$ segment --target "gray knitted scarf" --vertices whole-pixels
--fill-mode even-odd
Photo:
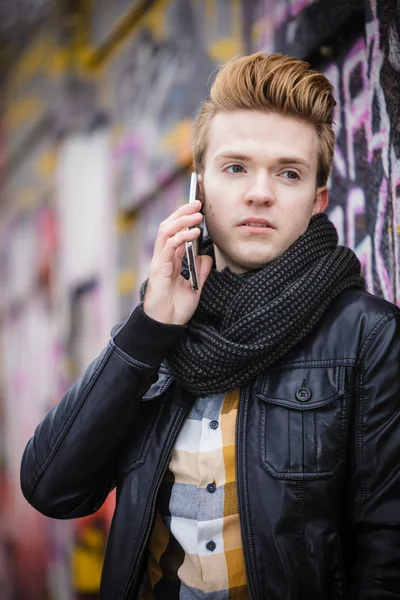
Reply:
[[[360,263],[352,250],[338,245],[337,231],[324,213],[313,216],[306,232],[287,250],[278,258],[260,269],[241,275],[234,274],[227,268],[219,272],[213,268],[203,288],[198,308],[189,323],[186,333],[168,357],[166,364],[174,378],[187,389],[197,396],[229,391],[247,383],[284,355],[311,331],[335,297],[346,288],[365,289],[365,282],[360,273]],[[210,239],[203,244],[202,253],[213,256],[213,245]],[[183,260],[182,274],[188,279],[187,262]],[[147,282],[142,285],[141,296],[143,300]]]

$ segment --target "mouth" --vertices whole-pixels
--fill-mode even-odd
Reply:
[[[255,231],[259,232],[266,231],[270,231],[274,229],[274,228],[269,222],[264,219],[249,219],[241,222],[239,226],[244,229],[250,232],[254,232]]]

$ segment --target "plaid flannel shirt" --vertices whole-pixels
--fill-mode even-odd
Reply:
[[[248,600],[248,595],[242,550],[235,477],[235,433],[239,394],[237,390],[226,394],[219,394],[197,399],[177,439],[169,466],[161,485],[157,501],[155,523],[149,542],[149,557],[145,576],[139,596],[141,600],[197,600]]]

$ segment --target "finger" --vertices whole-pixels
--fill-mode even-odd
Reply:
[[[175,255],[176,259],[182,262],[184,256],[186,251],[186,244],[183,244],[177,249]]]
[[[170,263],[173,259],[178,248],[183,245],[184,246],[186,242],[195,240],[200,234],[200,229],[197,227],[190,229],[184,229],[178,232],[173,236],[168,239],[160,253],[158,259],[157,263]]]
[[[196,263],[198,274],[199,286],[199,290],[201,293],[202,288],[210,273],[213,265],[213,260],[211,256],[202,255],[196,258]]]
[[[175,220],[161,226],[159,230],[161,234],[160,238],[164,236],[168,238],[174,235],[179,231],[184,228],[191,227],[200,223],[203,217],[199,211],[192,214],[182,216]]]
[[[174,279],[180,276],[181,275],[182,267],[182,261],[186,251],[186,244],[181,245],[183,246],[178,247],[175,253],[174,260],[173,275],[172,275]]]
[[[190,227],[200,224],[203,217],[199,211],[191,214],[182,216],[168,222],[165,221],[160,225],[154,249],[155,253],[161,252],[167,241],[181,230]]]
[[[201,202],[197,199],[193,204],[186,203],[181,206],[164,220],[160,225],[160,227],[167,225],[172,221],[174,221],[178,218],[182,216],[191,214],[194,212],[199,212],[201,208]]]

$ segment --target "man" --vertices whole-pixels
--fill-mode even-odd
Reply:
[[[228,62],[219,73],[194,126],[194,162],[200,178],[199,202],[181,207],[160,225],[143,302],[124,324],[114,329],[110,343],[56,407],[47,415],[28,444],[22,462],[22,489],[29,502],[48,517],[72,519],[98,510],[112,487],[117,486],[117,503],[106,552],[100,599],[235,599],[270,600],[330,599],[379,600],[400,598],[400,311],[394,306],[365,292],[357,258],[350,249],[338,247],[336,231],[323,212],[329,203],[326,185],[332,161],[334,143],[332,87],[326,78],[295,58],[260,53]],[[199,291],[191,289],[184,257],[185,243],[198,237],[203,208],[209,236],[198,259]]]

